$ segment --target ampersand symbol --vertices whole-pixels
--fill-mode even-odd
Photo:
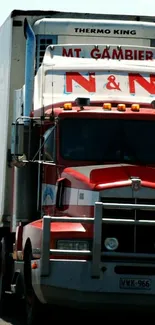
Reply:
[[[120,83],[118,82],[117,84],[116,79],[117,78],[113,75],[111,75],[107,78],[108,82],[106,86],[107,89],[112,90],[110,89],[115,89],[121,91],[120,87]]]

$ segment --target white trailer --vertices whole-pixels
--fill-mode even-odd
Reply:
[[[17,227],[20,221],[25,225],[42,216],[40,198],[40,187],[36,188],[37,180],[39,185],[38,170],[29,172],[28,168],[21,170],[15,167],[12,168],[11,144],[11,124],[20,116],[30,116],[33,108],[40,109],[41,101],[37,93],[37,89],[36,82],[41,81],[38,77],[40,72],[46,48],[52,49],[59,56],[81,58],[85,57],[94,59],[149,61],[151,60],[150,69],[155,52],[155,28],[154,17],[136,16],[124,16],[97,14],[56,12],[54,11],[26,11],[14,10],[0,28],[0,109],[1,113],[0,126],[0,157],[1,155],[0,167],[0,238],[6,237],[2,242],[1,253],[1,261],[3,260],[5,251],[5,262],[7,266],[8,273],[4,274],[9,287],[9,263],[8,258],[13,249]],[[56,47],[57,44],[64,46]]]

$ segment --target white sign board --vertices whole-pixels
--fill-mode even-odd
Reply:
[[[125,60],[153,60],[155,57],[155,48],[151,47],[130,46],[130,45],[121,46],[115,45],[107,45],[103,44],[94,46],[93,44],[85,45],[81,45],[77,44],[75,45],[62,45],[50,46],[51,54],[52,57],[55,56],[73,57],[78,58],[83,58],[104,59]]]
[[[53,97],[54,101],[63,96],[65,96],[67,101],[71,96],[86,96],[90,95],[94,97],[100,97],[104,98],[112,95],[116,97],[119,96],[134,96],[149,97],[155,96],[155,75],[153,76],[146,74],[140,74],[115,72],[111,71],[102,72],[92,72],[86,71],[81,73],[77,71],[73,72],[67,71],[69,72],[62,71],[61,73],[56,71],[50,71],[46,74],[45,81],[45,93],[50,94],[53,92]]]
[[[52,59],[48,55],[37,73],[35,80],[35,104],[34,109],[36,109],[58,103],[63,103],[69,101],[74,101],[78,97],[89,97],[91,101],[100,101],[100,102],[113,100],[118,101],[146,103],[150,103],[155,97],[155,72],[154,61],[136,61],[137,63],[133,61],[96,60],[92,59],[61,58],[57,55]]]

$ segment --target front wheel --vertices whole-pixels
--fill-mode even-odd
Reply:
[[[41,322],[44,313],[45,307],[45,305],[40,302],[37,297],[33,289],[32,283],[31,258],[31,254],[30,252],[26,252],[25,255],[24,271],[25,285],[25,315],[26,313],[25,321],[26,325],[34,325],[42,323],[42,320]]]
[[[42,319],[44,312],[44,305],[40,303],[40,302],[36,296],[34,292],[32,292],[31,295],[31,297],[29,296],[28,295],[25,299],[26,318],[26,325],[33,325],[40,324],[42,323]]]

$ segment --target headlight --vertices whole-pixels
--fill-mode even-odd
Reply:
[[[77,250],[82,251],[89,250],[89,242],[87,241],[78,240],[80,241],[76,240],[58,240],[57,243],[57,249],[62,250]]]
[[[117,238],[106,238],[104,242],[104,244],[107,250],[109,250],[113,251],[117,249],[119,245]]]

